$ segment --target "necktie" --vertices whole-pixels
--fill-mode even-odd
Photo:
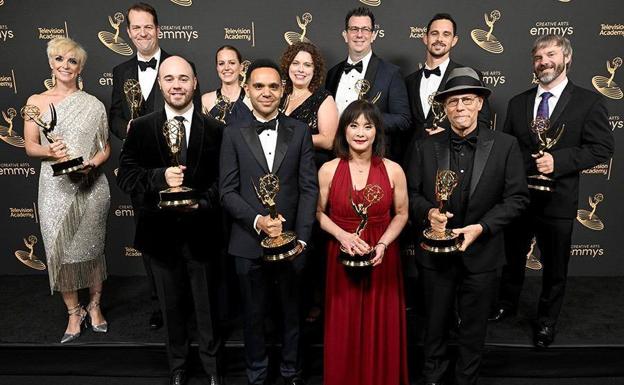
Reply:
[[[549,114],[549,110],[548,99],[553,96],[553,94],[549,92],[545,92],[541,94],[541,100],[538,106],[536,117],[549,118],[550,112]]]
[[[346,63],[344,67],[344,73],[348,73],[347,74],[352,70],[354,69],[358,72],[361,73],[363,69],[363,66],[362,61],[360,61],[354,64]]]
[[[423,68],[423,71],[425,78],[429,78],[432,74],[437,76],[441,76],[441,72],[439,66],[432,70],[425,68]]]
[[[272,119],[272,120],[266,122],[262,122],[256,121],[256,131],[259,136],[263,131],[268,130],[276,130],[276,119]]]
[[[462,147],[465,145],[467,145],[473,148],[476,146],[477,140],[477,136],[470,136],[472,137],[462,138],[451,137],[451,143],[454,151],[457,152],[461,151]]]
[[[145,71],[148,68],[156,69],[156,64],[157,62],[155,58],[153,57],[152,59],[146,62],[144,61],[138,61],[138,64],[141,71]]]
[[[186,119],[182,116],[175,116],[174,119],[180,122],[182,133],[180,147],[180,164],[184,165],[186,164],[187,150],[186,131],[185,127],[184,122]]]

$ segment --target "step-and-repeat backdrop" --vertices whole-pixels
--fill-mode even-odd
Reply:
[[[571,40],[574,50],[571,79],[577,84],[603,94],[608,102],[609,120],[617,145],[622,144],[624,105],[622,90],[624,71],[621,67],[624,54],[624,17],[620,0],[537,0],[515,1],[489,0],[469,1],[433,0],[272,0],[256,1],[151,0],[159,14],[161,46],[170,52],[186,56],[196,64],[202,91],[216,89],[218,79],[214,69],[214,54],[217,47],[228,43],[240,49],[246,59],[269,57],[277,60],[289,42],[305,37],[321,48],[329,67],[346,56],[346,46],[341,36],[346,12],[351,8],[367,5],[375,12],[378,33],[372,48],[378,55],[400,66],[406,76],[418,69],[424,59],[424,47],[421,40],[430,17],[437,12],[448,12],[457,20],[459,42],[451,54],[456,61],[480,69],[488,86],[494,90],[491,99],[498,128],[503,123],[509,98],[533,86],[530,52],[532,42],[537,36],[551,33],[563,35]],[[57,36],[69,36],[81,43],[90,55],[83,73],[85,90],[109,106],[112,87],[112,68],[136,53],[127,35],[123,16],[130,2],[119,0],[63,0],[49,1],[27,0],[0,0],[0,196],[0,274],[45,274],[45,254],[39,230],[37,195],[40,163],[26,156],[23,146],[23,122],[18,112],[31,94],[43,92],[50,72],[45,51],[46,42]],[[617,150],[613,160],[583,172],[571,254],[570,272],[574,275],[624,275],[624,254],[618,241],[623,233],[624,160]],[[113,153],[105,168],[111,186],[112,202],[109,216],[106,252],[110,273],[126,275],[143,274],[140,253],[131,247],[134,232],[133,211],[127,196],[116,187],[114,174],[121,145],[117,138],[112,138]],[[109,38],[118,33],[121,49],[111,49]],[[528,266],[539,270],[539,263],[529,256]],[[490,40],[483,42],[489,32]]]

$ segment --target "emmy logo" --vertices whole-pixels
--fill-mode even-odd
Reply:
[[[283,34],[286,41],[289,45],[299,42],[306,42],[310,43],[311,41],[305,36],[307,31],[307,26],[312,20],[312,15],[307,12],[302,15],[302,17],[296,16],[296,20],[298,25],[302,30],[301,34],[296,32],[289,31]]]
[[[377,6],[381,5],[381,0],[358,0],[362,3],[369,6],[377,7]]]
[[[584,210],[582,209],[577,211],[577,220],[583,225],[589,229],[599,231],[604,229],[604,225],[600,218],[595,214],[596,208],[600,202],[604,200],[603,194],[597,192],[592,199],[591,195],[588,199],[589,206],[593,209],[590,211]]]
[[[221,94],[216,98],[215,105],[217,107],[218,113],[214,118],[220,121],[225,124],[226,122],[225,118],[231,111],[233,104],[226,96]]]
[[[34,105],[26,105],[21,108],[20,113],[21,117],[26,121],[31,121],[41,128],[44,135],[49,143],[53,143],[60,139],[53,133],[57,123],[57,116],[55,108],[53,104],[49,104],[51,121],[45,123],[41,118],[41,113],[39,108]],[[82,156],[72,158],[68,149],[67,156],[59,160],[51,165],[53,172],[53,176],[59,176],[69,174],[84,168]]]
[[[193,1],[194,0],[171,0],[171,2],[177,5],[185,7],[189,7],[192,5]]]
[[[440,231],[436,231],[431,226],[423,231],[423,240],[420,244],[421,248],[432,253],[450,253],[458,250],[461,242],[458,236],[449,229],[444,229]],[[451,170],[438,170],[436,174],[435,187],[435,198],[438,203],[438,209],[440,213],[445,214],[447,209],[446,205],[453,191],[459,182],[457,174]]]
[[[287,259],[293,259],[303,251],[303,247],[299,242],[296,233],[292,231],[286,231],[274,237],[267,236],[260,242],[263,252],[264,261],[275,262]],[[269,173],[259,178],[259,185],[257,188],[253,180],[251,181],[257,196],[262,205],[269,211],[269,216],[273,219],[278,218],[279,214],[278,215],[275,199],[280,189],[280,183],[277,175]]]
[[[115,31],[114,35],[112,32],[104,31],[99,31],[98,36],[99,40],[108,48],[117,53],[121,55],[128,56],[133,55],[133,51],[131,47],[119,36],[120,32],[120,26],[123,22],[125,18],[123,14],[117,11],[113,17],[109,16],[108,18],[110,24]]]
[[[140,112],[143,101],[143,97],[139,81],[135,79],[127,79],[124,83],[123,87],[123,91],[131,113],[131,120],[139,117]]]
[[[17,115],[17,111],[14,108],[10,108],[5,111],[2,111],[2,115],[4,119],[7,124],[7,126],[0,125],[0,139],[9,144],[16,147],[23,148],[25,147],[24,139],[18,135],[15,134],[13,130],[13,118]]]
[[[354,233],[359,237],[362,231],[366,228],[368,221],[368,209],[374,204],[378,203],[384,196],[382,188],[379,185],[367,184],[361,192],[363,202],[356,203],[351,196],[350,198],[350,202],[353,209],[357,216],[361,218],[359,223]],[[346,266],[353,267],[363,267],[372,265],[372,260],[375,256],[375,251],[372,246],[367,252],[362,255],[350,255],[346,249],[341,246],[340,248],[341,252],[339,258],[341,263]]]
[[[543,266],[539,258],[536,254],[536,239],[534,236],[531,241],[530,248],[527,254],[527,257],[525,267],[532,270],[537,270],[535,271],[541,270]]]
[[[606,61],[607,70],[610,74],[609,78],[602,76],[594,76],[592,79],[592,83],[596,90],[605,96],[609,98],[618,100],[623,98],[624,94],[621,89],[613,80],[617,69],[622,66],[623,62],[622,57],[617,57],[610,61]]]
[[[433,116],[432,127],[435,130],[437,130],[439,126],[438,126],[446,117],[446,113],[444,110],[443,104],[441,102],[435,101],[435,92],[428,96],[428,102],[430,106]]]
[[[242,88],[245,83],[246,83],[247,77],[247,72],[248,68],[251,63],[249,60],[244,60],[241,64],[242,68],[241,69],[240,75],[239,75],[241,80],[239,84]]]
[[[503,47],[496,37],[492,34],[494,25],[495,22],[500,19],[501,15],[500,11],[494,10],[489,14],[491,15],[484,14],[486,24],[490,29],[486,31],[479,29],[475,29],[471,31],[471,36],[473,40],[478,46],[487,51],[491,53],[498,54],[503,52]]]
[[[45,270],[46,266],[34,253],[34,246],[38,240],[36,236],[30,235],[28,238],[23,240],[25,245],[29,250],[29,251],[18,250],[14,253],[17,259],[24,264],[29,267],[38,270]]]
[[[532,77],[531,84],[539,85],[537,84],[539,84],[539,80],[534,72],[533,74],[532,72]]]
[[[360,79],[356,81],[355,86],[354,88],[358,95],[358,100],[366,99],[365,98],[366,94],[370,91],[371,85],[369,81],[365,79]],[[377,102],[379,99],[381,95],[381,91],[379,91],[375,96],[375,97],[370,100],[373,104]]]
[[[530,131],[535,134],[538,140],[538,144],[536,152],[532,155],[536,158],[539,158],[543,156],[545,151],[550,150],[560,139],[565,129],[565,125],[563,125],[557,129],[551,129],[549,119],[544,117],[539,116],[531,122]],[[540,174],[528,176],[528,187],[535,190],[549,192],[553,192],[555,189],[555,180],[543,174],[539,173]]]

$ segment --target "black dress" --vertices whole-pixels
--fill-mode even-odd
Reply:
[[[299,106],[291,112],[289,116],[293,118],[301,121],[307,124],[310,128],[312,135],[318,134],[318,111],[321,105],[330,94],[326,89],[320,88],[310,96]],[[334,158],[333,152],[322,149],[315,149],[315,162],[317,169],[321,167],[322,164]],[[281,109],[285,110],[287,98],[286,95],[282,100]]]

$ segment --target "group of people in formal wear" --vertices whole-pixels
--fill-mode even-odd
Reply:
[[[424,67],[404,79],[398,67],[372,53],[376,21],[370,9],[362,6],[347,13],[342,35],[349,51],[346,59],[325,72],[325,63],[318,47],[305,41],[288,46],[278,63],[262,58],[245,65],[238,49],[228,45],[217,50],[214,64],[222,86],[202,96],[193,62],[165,51],[159,46],[157,12],[150,4],[136,3],[126,11],[127,32],[138,54],[114,68],[112,98],[108,115],[102,102],[82,90],[81,74],[88,56],[80,45],[67,37],[50,40],[47,52],[54,87],[30,97],[26,103],[43,111],[38,118],[26,119],[24,129],[27,155],[42,159],[39,187],[40,224],[48,263],[51,290],[61,292],[69,317],[61,344],[77,339],[87,323],[94,332],[106,333],[109,326],[100,309],[102,283],[107,277],[104,249],[106,219],[110,203],[109,185],[101,167],[110,156],[109,130],[123,142],[116,179],[119,187],[131,197],[136,223],[134,246],[142,252],[155,306],[149,322],[152,328],[165,327],[171,384],[186,384],[190,338],[187,327],[192,315],[196,324],[200,360],[211,384],[225,384],[224,339],[219,296],[222,256],[233,259],[242,303],[246,371],[249,384],[269,384],[265,320],[271,300],[278,304],[281,330],[280,374],[285,384],[303,385],[301,336],[304,296],[324,315],[324,384],[408,384],[407,328],[399,236],[409,227],[408,237],[417,243],[425,227],[459,236],[459,250],[451,253],[415,252],[425,309],[422,380],[427,384],[476,384],[489,320],[497,321],[516,313],[530,241],[534,235],[542,254],[543,278],[534,333],[535,346],[545,348],[553,342],[565,289],[573,220],[576,212],[580,171],[608,160],[615,150],[605,103],[600,95],[573,84],[567,75],[572,62],[572,47],[566,38],[549,34],[535,39],[531,60],[538,85],[510,99],[502,131],[492,126],[489,94],[478,71],[451,60],[450,52],[458,42],[456,23],[449,14],[436,14],[426,26]],[[260,240],[294,230],[302,253],[280,261],[265,261]],[[538,153],[539,138],[530,128],[537,118],[549,119],[551,127],[566,127],[555,146]],[[255,189],[260,178],[269,174],[279,177],[279,191],[273,200],[279,215],[271,215]],[[193,204],[160,208],[160,191],[182,187],[195,189]],[[442,209],[435,177],[439,170],[455,171],[458,185]],[[83,168],[68,175],[54,177],[50,165],[71,156],[83,155]],[[551,192],[528,189],[527,176],[535,174],[553,178],[556,188]],[[180,129],[179,162],[172,162],[169,134],[163,127],[175,121]],[[123,89],[129,78],[140,84],[140,109],[129,103]],[[371,255],[369,267],[346,266],[339,261],[340,254]],[[449,329],[457,328],[457,358],[448,357]],[[89,304],[83,308],[76,292],[89,288]],[[496,301],[497,271],[503,266],[500,293]],[[54,121],[53,137],[42,129]],[[369,202],[365,210],[355,202]],[[360,229],[364,212],[367,226]]]

